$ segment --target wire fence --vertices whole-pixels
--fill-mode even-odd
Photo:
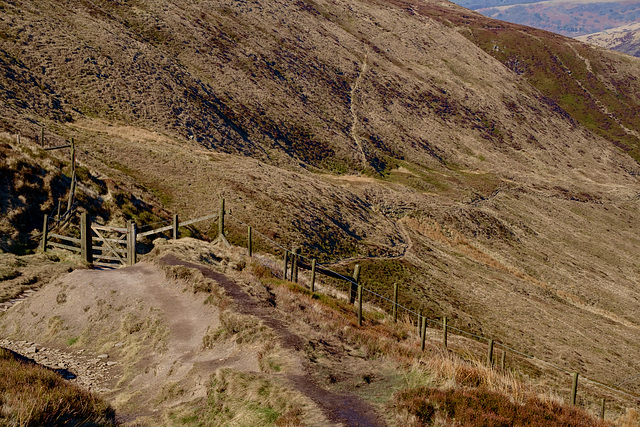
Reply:
[[[351,292],[352,299],[354,286],[360,286],[363,294],[368,293],[370,301],[374,299],[387,314],[394,309],[397,316],[402,317],[402,313],[413,324],[415,318],[415,324],[419,326],[422,319],[428,324],[435,325],[444,329],[445,321],[424,316],[413,309],[362,285],[357,278],[340,273],[330,268],[329,264],[316,263],[314,259],[292,251],[254,228],[244,221],[229,212],[220,210],[223,220],[225,215],[230,217],[245,227],[250,227],[251,232],[259,236],[275,248],[282,250],[285,257],[289,255],[300,260],[308,261],[309,266],[301,263],[295,265],[310,270],[315,263],[315,272],[322,274],[334,279],[342,280],[347,286],[347,292]],[[495,346],[501,347],[504,351],[508,351],[525,359],[543,364],[564,374],[576,375],[576,374],[553,363],[516,349],[499,341],[495,341]],[[580,375],[582,379],[596,386],[631,399],[640,404],[640,396],[614,386]],[[447,323],[445,330],[456,332],[462,336],[466,336],[480,342],[487,342],[494,346],[494,340],[451,325]],[[280,275],[278,265],[273,261],[259,256],[254,257],[263,261],[275,276],[286,280],[287,267],[285,263]],[[172,218],[143,225],[140,230],[159,225],[172,223]],[[195,220],[185,222],[190,224]],[[209,216],[202,219],[213,218]]]
[[[363,293],[365,292],[384,304],[391,305],[392,311],[395,304],[397,312],[402,311],[407,314],[416,318],[418,326],[423,317],[427,323],[439,326],[444,328],[444,321],[425,317],[420,313],[385,296],[361,285]],[[529,360],[534,360],[543,364],[562,373],[572,375],[574,373],[555,364],[530,354],[525,353],[496,340],[495,345],[514,354]],[[580,378],[594,385],[608,390],[617,394],[624,395],[640,404],[640,397],[629,392],[590,378],[581,375]],[[232,218],[239,223],[247,227],[251,227],[253,233],[257,234],[277,248],[292,255],[292,251],[260,232],[256,230],[247,223],[229,213],[226,213]],[[324,273],[329,272],[333,276],[341,279],[350,284],[359,285],[358,281],[352,277],[344,275],[329,268],[327,264],[318,264],[319,271]],[[458,332],[461,335],[466,336],[481,342],[491,342],[491,339],[447,324],[447,330]],[[314,259],[300,254],[296,254],[294,255],[311,263]],[[286,279],[283,268],[283,273],[282,277]]]

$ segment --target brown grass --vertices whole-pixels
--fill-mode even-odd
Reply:
[[[321,332],[322,336],[332,336],[347,344],[364,359],[389,367],[402,377],[388,389],[397,390],[392,397],[391,392],[381,400],[393,407],[395,421],[400,425],[450,425],[455,418],[456,425],[471,426],[475,425],[492,426],[524,425],[591,426],[609,425],[598,420],[581,408],[569,406],[552,393],[547,393],[549,384],[539,383],[513,370],[502,370],[488,367],[479,359],[483,353],[473,355],[474,344],[464,351],[464,358],[451,351],[444,351],[427,339],[427,352],[420,353],[418,339],[415,334],[415,325],[407,321],[395,323],[371,310],[365,312],[365,327],[357,327],[354,307],[346,302],[321,294],[312,294],[306,289],[296,284],[275,279],[266,274],[262,280],[277,296],[278,306],[290,316]],[[262,275],[264,269],[257,263],[252,267]],[[310,352],[310,356],[315,363],[323,364]]]
[[[522,403],[514,401],[507,395],[482,388],[465,388],[443,389],[423,387],[419,388],[404,390],[396,394],[395,404],[398,412],[408,414],[406,425],[421,426],[434,424],[438,419],[447,424],[454,423],[458,426],[470,427],[481,426],[489,427],[528,426],[605,426],[610,424],[596,420],[581,409],[531,397]]]
[[[0,253],[0,303],[17,297],[25,291],[30,289],[36,290],[64,274],[78,268],[82,268],[80,262],[76,259],[63,255],[49,254],[28,255],[18,256],[11,254]]]
[[[104,400],[91,393],[74,386],[65,381],[59,374],[44,368],[17,360],[13,354],[0,348],[0,424],[8,426],[20,426],[87,425],[108,426],[115,425],[114,411]]]

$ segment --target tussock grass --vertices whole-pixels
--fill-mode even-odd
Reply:
[[[199,410],[194,412],[190,409],[178,411],[169,411],[167,423],[174,425],[256,426],[297,426],[304,425],[303,410],[305,403],[298,395],[258,374],[237,372],[227,369],[221,369],[212,376],[206,401],[201,402]]]
[[[387,360],[401,377],[388,392],[386,404],[392,409],[394,421],[397,425],[459,425],[463,426],[556,425],[580,425],[591,426],[610,425],[596,419],[584,410],[564,403],[556,397],[542,395],[536,384],[518,377],[516,373],[488,367],[471,353],[460,356],[428,343],[425,353],[420,351],[414,324],[407,320],[396,323],[387,318],[380,318],[375,311],[364,312],[365,327],[358,327],[354,307],[346,302],[321,294],[314,294],[297,284],[267,277],[263,282],[274,287],[280,308],[329,335],[336,337],[357,349],[357,354],[368,360]],[[632,412],[626,418],[633,419]]]
[[[266,341],[273,338],[273,334],[269,328],[261,323],[258,319],[252,316],[239,313],[229,309],[225,309],[220,314],[220,327],[204,336],[203,343],[203,348],[212,348],[218,342],[224,341],[233,338],[237,344]]]
[[[107,403],[97,396],[68,383],[64,379],[54,372],[41,367],[17,360],[12,353],[0,348],[0,424],[7,426],[43,426],[66,425],[71,426],[84,425],[110,426],[115,425],[115,412]]]
[[[513,401],[507,395],[482,388],[455,388],[445,389],[423,387],[404,390],[396,394],[396,407],[403,420],[402,424],[418,426],[438,424],[442,425],[454,423],[459,426],[604,426],[609,424],[595,419],[581,409],[531,397],[523,403]]]

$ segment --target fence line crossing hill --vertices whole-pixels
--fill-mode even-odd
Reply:
[[[135,264],[137,251],[136,242],[138,238],[161,234],[170,231],[173,239],[179,239],[179,228],[205,221],[217,222],[218,228],[217,240],[229,246],[225,233],[225,215],[229,216],[243,226],[247,227],[247,251],[249,256],[253,258],[253,234],[257,235],[282,251],[283,255],[281,275],[282,279],[298,283],[300,269],[310,271],[309,288],[312,293],[317,292],[316,281],[318,274],[346,282],[349,286],[348,295],[349,303],[354,304],[357,316],[358,326],[363,326],[363,312],[362,308],[365,293],[383,302],[391,304],[391,315],[396,323],[401,311],[417,326],[421,349],[425,350],[426,331],[427,323],[442,329],[442,345],[446,350],[450,331],[487,344],[486,364],[491,367],[497,364],[494,358],[496,347],[502,347],[500,367],[505,369],[505,354],[509,352],[524,359],[541,363],[571,377],[571,390],[570,403],[575,405],[579,378],[605,390],[624,396],[640,404],[640,397],[632,393],[562,368],[552,363],[520,351],[493,339],[481,336],[450,325],[445,315],[441,320],[428,318],[410,308],[398,303],[399,285],[394,283],[393,297],[389,298],[363,286],[360,280],[360,266],[356,265],[352,276],[346,276],[318,263],[316,259],[301,255],[300,248],[288,249],[258,231],[226,210],[224,199],[220,199],[219,212],[179,223],[178,214],[169,219],[146,225],[145,228],[156,225],[167,224],[155,229],[141,232],[133,221],[128,221],[127,226],[122,228],[91,224],[86,212],[80,215],[79,238],[51,232],[61,225],[68,226],[72,223],[72,209],[68,210],[62,218],[45,215],[40,247],[44,252],[49,248],[65,249],[81,255],[82,261],[102,267],[115,267]],[[601,398],[599,416],[604,419],[605,399]]]

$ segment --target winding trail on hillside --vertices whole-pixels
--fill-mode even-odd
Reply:
[[[305,375],[291,374],[284,376],[290,386],[305,395],[318,405],[331,421],[355,427],[382,427],[386,424],[371,405],[356,396],[344,393],[336,393],[321,387],[313,380],[312,370],[308,363],[303,363]],[[246,292],[236,283],[224,275],[202,265],[184,261],[172,254],[167,254],[159,261],[168,265],[185,267],[197,269],[207,278],[214,280],[221,286],[237,306],[235,310],[242,314],[255,316],[274,331],[279,337],[284,348],[300,352],[304,351],[305,342],[301,337],[291,332],[283,322],[278,318],[273,305],[268,302],[258,302]],[[306,358],[300,357],[306,362]]]
[[[356,94],[359,89],[362,80],[368,69],[368,52],[366,52],[361,66],[361,70],[350,92],[350,110],[352,118],[352,125],[350,131],[351,136],[359,150],[362,158],[362,166],[366,167],[368,163],[366,154],[363,145],[359,139],[357,130],[358,120],[355,104],[355,100]]]

